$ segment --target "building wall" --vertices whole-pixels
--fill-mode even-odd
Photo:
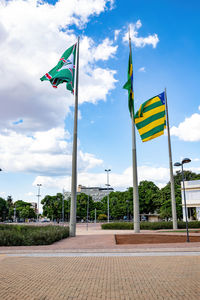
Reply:
[[[103,198],[109,194],[111,194],[109,193],[115,190],[113,188],[109,188],[93,187],[87,187],[80,185],[79,185],[77,190],[77,194],[84,193],[91,196],[93,200],[93,201],[97,202],[102,200],[102,198]],[[71,196],[71,193],[69,192],[64,192],[65,198]]]
[[[190,213],[192,210],[193,207],[196,215],[196,219],[200,221],[200,180],[194,180],[192,181],[185,181],[185,189],[186,203],[187,213],[190,218]],[[184,195],[183,187],[183,183],[181,183],[182,201],[183,214],[183,218],[184,222],[186,220],[185,215]],[[191,218],[192,220],[192,217]]]

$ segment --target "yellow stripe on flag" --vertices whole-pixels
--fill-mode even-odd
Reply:
[[[130,70],[130,72],[129,73],[131,77],[133,72],[133,67],[131,63]]]
[[[141,122],[148,118],[149,117],[160,112],[164,111],[165,109],[165,105],[163,105],[158,107],[157,107],[151,110],[144,113],[143,112],[143,117],[141,117],[135,118],[135,122],[136,124]]]
[[[147,138],[142,140],[144,142],[148,141],[155,138],[160,136],[164,134],[164,130],[162,131],[161,131]]]
[[[156,96],[157,97],[155,97],[147,102],[145,106],[143,107],[145,108],[151,105],[152,104],[159,102],[160,102],[160,98]],[[141,117],[141,115],[142,105],[141,105],[138,111],[138,116]]]
[[[139,134],[141,135],[147,132],[156,127],[165,123],[165,119],[163,117],[159,119],[154,121],[149,124],[145,126],[140,129],[139,130]]]

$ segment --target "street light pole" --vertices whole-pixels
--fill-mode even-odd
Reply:
[[[88,224],[89,210],[89,189],[88,191],[87,204],[87,232],[88,230]]]
[[[41,184],[37,184],[38,188],[38,196],[37,194],[38,199],[38,203],[37,216],[37,222],[39,222],[39,199],[41,195],[40,194],[40,187],[43,185]]]
[[[109,190],[108,190],[110,185],[109,184],[109,172],[112,170],[110,169],[105,169],[105,172],[107,172],[107,185],[106,183],[107,189],[107,221],[109,224]]]
[[[186,159],[183,159],[181,163],[177,162],[173,165],[176,166],[181,166],[182,177],[183,187],[183,196],[184,200],[185,214],[186,224],[187,238],[187,242],[190,242],[189,239],[188,221],[188,217],[186,204],[186,200],[185,187],[184,178],[183,165],[184,163],[188,163],[192,161],[188,158],[184,158]]]
[[[16,207],[14,205],[14,221],[16,224]]]
[[[64,194],[64,190],[63,188],[62,201],[62,221],[64,224],[64,198],[65,198]]]

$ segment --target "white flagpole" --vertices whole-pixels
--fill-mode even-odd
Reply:
[[[134,231],[135,233],[139,233],[140,231],[140,227],[139,208],[139,202],[138,185],[137,166],[136,146],[135,128],[134,113],[134,102],[133,105],[133,109],[131,113],[132,122],[132,154],[133,172],[133,195],[134,217]],[[130,27],[129,29],[129,41],[130,55],[132,55],[131,48]],[[132,93],[133,91],[133,86],[132,88]]]
[[[70,236],[75,238],[76,234],[76,212],[77,192],[77,130],[78,110],[78,84],[79,64],[79,36],[78,38],[77,46],[76,67],[76,79],[75,94],[75,98],[74,119],[74,123],[73,142],[72,163],[72,172],[71,193],[71,198],[70,217]]]
[[[170,133],[169,126],[169,120],[168,111],[167,96],[166,87],[165,90],[165,95],[166,113],[166,121],[167,125],[168,141],[169,160],[170,175],[171,191],[171,197],[172,213],[173,225],[173,229],[177,229],[177,219],[176,208],[175,191],[174,185],[173,168],[172,158],[171,145]]]

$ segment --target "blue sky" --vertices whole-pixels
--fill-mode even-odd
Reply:
[[[40,82],[39,78],[56,64],[62,53],[76,41],[78,35],[80,35],[80,72],[78,137],[79,141],[78,154],[78,183],[88,186],[95,185],[104,186],[106,182],[105,168],[111,168],[110,183],[117,190],[124,190],[132,184],[131,161],[131,123],[129,115],[127,91],[121,89],[126,81],[129,49],[126,37],[129,24],[131,29],[134,75],[135,109],[139,108],[140,104],[167,88],[173,161],[179,161],[185,157],[190,157],[193,161],[185,167],[198,173],[200,172],[200,106],[199,94],[200,62],[199,58],[200,48],[200,38],[199,34],[200,22],[199,14],[200,6],[199,1],[142,0],[138,1],[79,0],[46,2],[13,0],[0,2],[0,47],[1,76],[0,97],[1,101],[0,120],[0,168],[4,169],[0,174],[0,196],[5,197],[12,195],[15,200],[21,199],[29,201],[36,201],[37,183],[42,183],[41,195],[58,193],[64,188],[69,191],[71,172],[71,158],[73,123],[73,97],[62,85],[55,91],[48,82]],[[169,180],[167,136],[165,135],[146,143],[142,143],[137,132],[137,151],[139,180],[151,180],[162,188]]]

